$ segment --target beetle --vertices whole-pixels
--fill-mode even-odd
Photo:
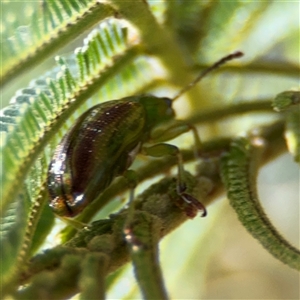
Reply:
[[[238,51],[224,57],[205,70],[192,82],[184,88],[174,98],[160,97],[149,95],[133,96],[105,102],[92,107],[80,116],[63,138],[56,148],[48,169],[47,184],[50,200],[50,206],[57,215],[65,217],[72,217],[78,214],[101,193],[109,186],[114,178],[126,174],[137,153],[142,152],[147,155],[157,157],[165,155],[173,155],[177,157],[178,167],[177,194],[187,203],[197,209],[203,211],[203,217],[206,213],[205,207],[196,199],[185,193],[183,162],[178,148],[173,145],[162,143],[149,147],[143,147],[145,143],[151,139],[153,130],[158,126],[175,119],[175,114],[171,103],[192,87],[210,72],[226,62],[235,58],[241,57],[243,53]],[[172,138],[193,128],[186,123],[184,128],[176,131],[172,134],[172,127],[166,139]]]

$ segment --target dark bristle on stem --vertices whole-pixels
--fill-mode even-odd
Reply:
[[[189,90],[197,83],[209,73],[214,70],[218,68],[222,65],[226,63],[231,60],[242,57],[244,54],[244,53],[240,51],[236,51],[222,58],[199,74],[193,81],[177,93],[173,99],[172,98],[173,101],[177,99],[183,94]]]

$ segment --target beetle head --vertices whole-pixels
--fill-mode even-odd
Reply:
[[[144,95],[140,97],[139,101],[143,106],[145,108],[146,116],[146,121],[148,128],[152,128],[164,122],[172,119],[175,115],[175,113],[172,107],[172,101],[170,98],[164,97],[160,98],[155,96],[149,95]]]

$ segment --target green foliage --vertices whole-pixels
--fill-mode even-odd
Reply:
[[[286,115],[285,117],[286,123],[286,127],[285,134],[287,142],[288,148],[291,153],[294,157],[294,160],[300,163],[300,104],[300,93],[299,89],[297,90],[285,91],[281,93],[276,96],[273,102],[273,106],[274,110],[279,111],[286,111]]]
[[[15,201],[11,203],[5,213],[1,219],[1,252],[5,259],[1,265],[1,279],[4,286],[5,287],[11,284],[16,280],[14,276],[18,269],[20,265],[19,264],[18,257],[22,249],[22,245],[25,241],[25,232],[27,221],[27,217],[29,209],[30,200],[27,193],[25,192],[17,197]]]
[[[241,138],[233,142],[230,151],[222,158],[222,170],[223,180],[226,186],[227,195],[238,215],[240,220],[252,235],[259,240],[264,247],[274,256],[291,267],[300,270],[300,252],[279,234],[270,221],[259,203],[256,187],[256,179],[258,168],[258,161],[264,146],[264,141],[259,137],[252,137],[252,139]]]
[[[176,162],[172,157],[145,162],[137,161],[136,166],[139,183],[155,177],[156,183],[147,188],[142,184],[136,204],[135,222],[141,225],[133,229],[133,236],[143,245],[137,249],[135,243],[125,244],[122,234],[123,224],[127,211],[123,210],[104,220],[119,205],[118,194],[127,197],[128,183],[120,177],[73,221],[91,225],[78,231],[71,226],[65,226],[63,230],[55,225],[55,217],[47,205],[48,199],[46,184],[47,169],[55,147],[79,115],[94,105],[104,101],[142,93],[151,93],[172,98],[176,91],[192,81],[201,70],[228,53],[238,49],[246,53],[244,58],[219,69],[187,93],[181,103],[176,101],[175,108],[186,123],[197,127],[203,142],[200,158],[195,158],[192,142],[182,137],[174,141],[182,150],[184,162],[198,167],[196,172],[186,173],[187,189],[208,207],[207,228],[218,228],[218,219],[209,215],[223,187],[219,172],[219,165],[222,154],[223,178],[228,197],[243,224],[275,257],[299,270],[299,251],[277,232],[258,199],[256,181],[258,168],[287,151],[286,143],[295,160],[299,162],[300,137],[299,90],[291,90],[298,82],[298,36],[295,32],[299,19],[297,4],[292,2],[198,1],[131,1],[54,0],[46,0],[38,2],[2,2],[1,7],[3,11],[1,50],[2,63],[1,82],[3,100],[0,118],[1,148],[1,252],[3,262],[1,266],[2,297],[11,296],[16,299],[63,299],[81,292],[81,299],[104,298],[105,276],[109,275],[106,285],[113,290],[121,266],[132,259],[137,280],[145,299],[158,298],[164,299],[186,297],[169,291],[164,284],[158,256],[158,244],[161,239],[187,220],[184,204],[178,208],[175,204],[177,195],[174,180],[170,177],[158,181],[156,177],[170,171]],[[266,154],[253,164],[252,141],[263,141]],[[185,245],[179,240],[172,252],[178,249],[182,262],[189,259],[185,249],[191,241]],[[203,246],[197,255],[209,258],[218,246],[207,249]],[[188,298],[201,298],[210,293],[200,290]],[[54,247],[48,244],[59,229],[60,235]],[[138,297],[133,289],[122,296],[131,298]],[[203,267],[199,272],[208,278],[209,268]],[[249,140],[235,138],[246,132]],[[42,248],[51,248],[43,252],[37,252]],[[26,288],[18,289],[25,282]],[[280,296],[290,298],[285,293]]]

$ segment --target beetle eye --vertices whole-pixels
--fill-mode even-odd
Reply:
[[[167,107],[166,111],[166,115],[169,116],[174,116],[174,111],[172,107],[172,100],[170,98],[164,97],[163,99],[165,102]]]
[[[172,100],[170,98],[164,97],[160,99],[164,100],[162,101],[166,101],[165,102],[168,107],[170,107],[171,110],[172,104]]]

